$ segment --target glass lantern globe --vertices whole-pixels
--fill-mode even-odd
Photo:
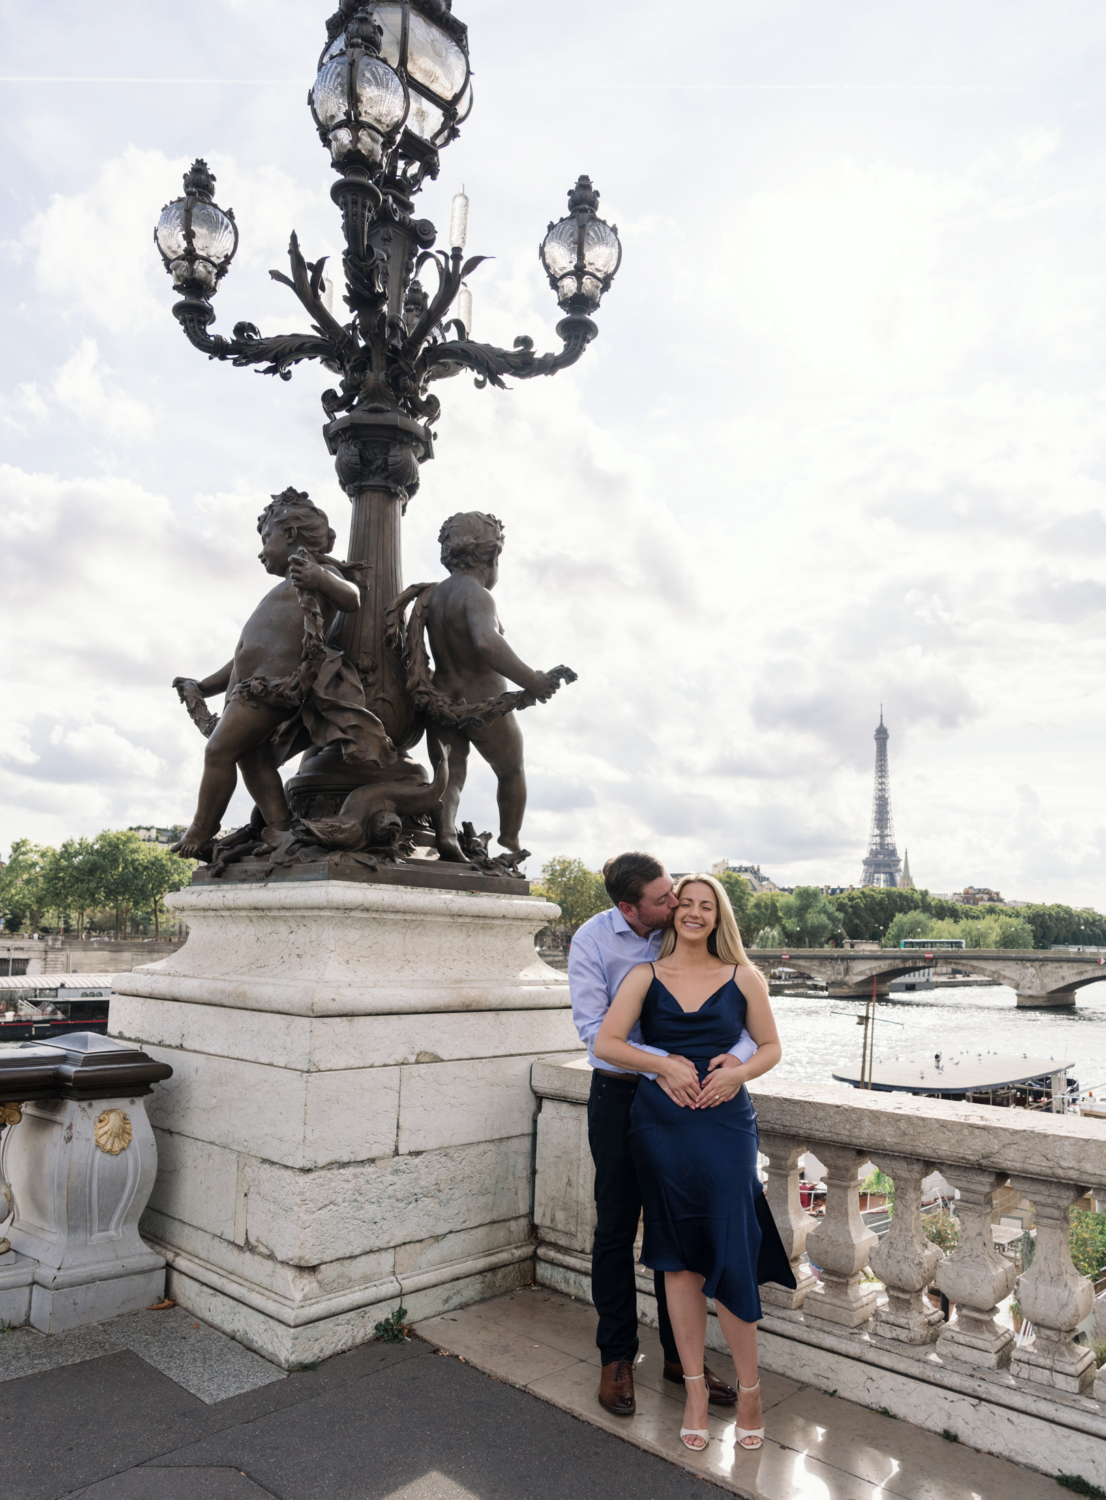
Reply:
[[[344,29],[325,50],[308,100],[322,141],[330,147],[333,164],[340,168],[351,158],[360,158],[375,167],[381,163],[385,149],[391,149],[408,116],[409,95],[401,78],[381,54],[385,33],[371,6],[362,6],[350,16]]]
[[[222,209],[212,201],[215,178],[202,159],[197,159],[183,178],[185,195],[164,206],[154,233],[155,241],[175,287],[187,292],[198,292],[205,297],[214,294],[220,279],[226,274],[238,246],[238,232],[232,211]]]
[[[568,216],[549,226],[539,253],[557,300],[567,313],[586,313],[595,311],[604,292],[608,290],[622,260],[622,246],[616,231],[596,214],[599,203],[599,191],[591,185],[591,177],[581,177],[568,196]]]
[[[321,133],[334,150],[349,154],[354,126],[340,107],[351,91],[340,70],[330,72],[332,65],[350,57],[350,35],[355,26],[365,30],[364,17],[369,16],[380,39],[374,56],[378,66],[390,71],[405,94],[406,107],[402,117],[390,120],[389,127],[378,140],[397,138],[400,158],[425,162],[434,169],[438,151],[456,137],[472,106],[466,27],[452,16],[449,0],[366,0],[345,0],[330,24],[330,40],[321,57],[311,103]],[[324,109],[333,117],[324,124]],[[380,161],[380,151],[369,159]],[[334,156],[336,166],[343,158]]]

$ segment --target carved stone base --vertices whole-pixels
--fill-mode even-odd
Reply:
[[[794,1269],[797,1288],[793,1289],[773,1283],[765,1283],[759,1288],[762,1304],[770,1306],[777,1312],[798,1311],[803,1307],[807,1295],[817,1289],[818,1283],[807,1265],[798,1265]]]
[[[1015,1341],[1014,1330],[1000,1327],[989,1320],[969,1319],[961,1309],[954,1318],[940,1329],[937,1344],[937,1352],[941,1357],[978,1368],[995,1370],[1004,1368],[1009,1365]]]
[[[137,1269],[130,1274],[105,1280],[76,1280],[70,1275],[38,1267],[31,1293],[29,1324],[44,1334],[57,1334],[105,1321],[113,1317],[147,1308],[163,1299],[166,1286],[165,1259],[151,1250],[147,1256],[149,1270]]]
[[[1096,1380],[1096,1362],[1093,1349],[1072,1342],[1047,1339],[1039,1332],[1031,1342],[1014,1352],[1011,1364],[1011,1373],[1016,1377],[1075,1394],[1089,1393]]]
[[[30,1311],[31,1291],[37,1262],[10,1249],[0,1256],[0,1322],[13,1328],[22,1326],[27,1323]]]
[[[199,866],[193,876],[193,886],[208,889],[243,885],[282,885],[293,882],[337,882],[445,891],[481,892],[492,895],[529,896],[531,883],[523,876],[491,875],[470,866],[434,859],[416,857],[393,865],[383,864],[373,871],[354,856],[335,851],[321,851],[311,861],[273,869],[267,857],[249,858],[228,866],[220,876],[212,877],[207,866]]]
[[[174,1079],[159,1089],[151,1111],[163,1163],[144,1227],[170,1263],[170,1292],[182,1305],[285,1366],[317,1360],[372,1338],[377,1323],[404,1305],[411,1320],[504,1292],[530,1279],[534,1259],[529,1210],[535,1100],[529,1074],[535,1057],[579,1052],[565,978],[538,959],[533,937],[557,909],[538,898],[334,881],[193,887],[168,898],[191,935],[171,960],[114,977],[113,1033],[143,1040],[152,1056],[172,1060]]]
[[[806,1317],[828,1322],[844,1328],[861,1328],[872,1316],[877,1303],[878,1294],[872,1283],[862,1283],[859,1276],[846,1279],[832,1276],[823,1268],[823,1283],[821,1288],[808,1294],[802,1307]]]
[[[916,1296],[895,1296],[889,1290],[887,1304],[878,1308],[869,1331],[874,1343],[897,1348],[907,1345],[927,1347],[936,1341],[945,1321],[941,1310],[925,1306]]]

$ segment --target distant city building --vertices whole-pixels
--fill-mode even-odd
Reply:
[[[740,874],[748,881],[754,894],[762,892],[776,892],[781,889],[762,873],[761,866],[750,864],[736,864],[724,858],[713,865],[711,871],[716,877],[727,872]]]
[[[909,863],[908,850],[904,850],[904,855],[902,873],[899,879],[898,884],[899,888],[908,889],[915,889],[915,885],[910,870]]]
[[[170,827],[132,827],[127,830],[135,832],[143,841],[167,845],[177,842],[184,836],[185,828],[181,825]]]
[[[860,884],[864,887],[896,887],[900,884],[901,862],[896,851],[890,801],[888,753],[887,748],[889,733],[883,723],[881,706],[880,721],[874,736],[876,744],[875,775],[872,816],[868,852],[863,864]]]
[[[951,899],[965,905],[1004,904],[1001,893],[987,888],[981,888],[969,886],[962,891],[953,895]]]

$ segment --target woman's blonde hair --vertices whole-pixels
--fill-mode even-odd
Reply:
[[[693,883],[703,883],[711,888],[715,896],[718,914],[716,924],[708,938],[708,950],[726,963],[748,966],[752,966],[744,948],[737,922],[724,886],[711,875],[697,873],[683,876],[675,883],[674,892],[679,899],[684,888]],[[666,958],[674,951],[677,939],[675,928],[670,928],[664,933],[659,958]]]

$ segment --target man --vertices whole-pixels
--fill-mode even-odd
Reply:
[[[629,1144],[630,1111],[640,1077],[596,1060],[592,1045],[605,1015],[624,978],[635,965],[657,959],[664,929],[671,926],[677,903],[671,878],[655,857],[633,851],[608,860],[602,873],[612,907],[585,922],[573,937],[568,963],[573,1019],[594,1071],[588,1105],[589,1142],[596,1170],[595,1193],[597,1214],[592,1263],[592,1296],[599,1315],[597,1342],[602,1357],[599,1403],[616,1415],[634,1415],[633,1364],[638,1348],[634,1247],[641,1210],[641,1198]],[[682,1384],[683,1372],[668,1316],[663,1272],[654,1274],[665,1379]],[[709,1400],[718,1406],[736,1405],[736,1391],[706,1370]],[[671,1097],[698,1095],[698,1078],[693,1064],[686,1062],[687,1076],[674,1085],[660,1084]],[[735,1065],[752,1057],[757,1045],[745,1031],[732,1051]],[[661,1049],[645,1046],[636,1025],[628,1038],[635,1046],[664,1055]]]

